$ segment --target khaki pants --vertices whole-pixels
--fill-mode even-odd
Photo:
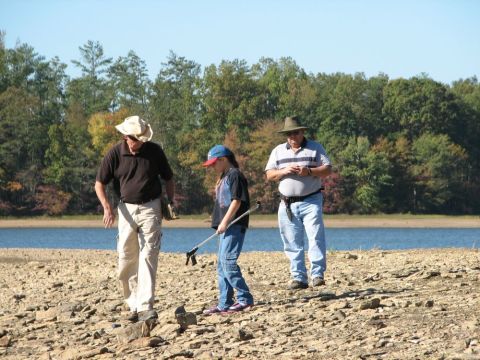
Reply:
[[[139,205],[120,202],[118,208],[118,222],[119,236],[117,247],[119,258],[119,279],[122,285],[123,289],[124,298],[131,311],[143,311],[153,309],[155,287],[158,258],[161,242],[161,218],[160,197],[147,203]]]

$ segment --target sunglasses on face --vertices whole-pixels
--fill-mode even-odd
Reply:
[[[300,134],[301,132],[298,130],[294,131],[288,132],[285,134],[288,136],[295,136]]]
[[[127,138],[135,142],[141,141],[136,138],[132,136],[128,135],[127,134]]]

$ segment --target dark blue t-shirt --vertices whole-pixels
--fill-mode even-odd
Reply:
[[[231,168],[224,173],[216,189],[216,196],[212,219],[212,228],[217,229],[222,220],[227,212],[232,200],[240,200],[241,204],[234,217],[233,220],[249,210],[250,202],[248,188],[248,183],[245,177],[238,168]],[[249,216],[247,215],[241,219],[236,223],[247,228],[249,223]]]

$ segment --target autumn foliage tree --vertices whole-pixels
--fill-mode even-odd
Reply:
[[[5,48],[4,33],[0,33],[0,215],[80,213],[97,212],[98,203],[93,188],[96,171],[105,152],[122,138],[114,127],[130,115],[138,115],[151,123],[154,133],[153,140],[163,147],[174,171],[177,190],[178,210],[183,214],[210,212],[216,175],[201,166],[209,149],[216,144],[223,143],[232,148],[250,184],[251,199],[262,201],[264,212],[275,212],[278,205],[278,183],[266,182],[264,170],[272,149],[286,140],[276,132],[281,128],[285,116],[297,115],[308,128],[307,137],[321,142],[332,161],[334,173],[325,180],[325,211],[331,213],[480,213],[480,85],[475,77],[459,80],[450,85],[438,82],[424,74],[407,79],[391,79],[385,74],[369,77],[362,73],[309,74],[290,57],[277,59],[262,58],[252,66],[240,58],[203,66],[171,52],[157,74],[148,74],[145,62],[133,50],[115,59],[108,57],[99,42],[91,40],[79,47],[79,59],[72,62],[82,73],[73,79],[66,76],[67,65],[57,58],[46,59],[27,44],[18,44],[13,48]]]

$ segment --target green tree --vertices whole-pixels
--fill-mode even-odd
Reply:
[[[452,87],[452,91],[459,99],[459,105],[461,109],[461,115],[463,118],[464,129],[462,138],[459,144],[463,145],[470,155],[470,160],[473,168],[480,170],[480,148],[479,144],[480,134],[480,85],[476,77],[471,78],[454,82]]]
[[[154,134],[155,139],[161,143],[169,154],[174,155],[178,147],[178,139],[184,132],[188,132],[199,127],[201,115],[201,99],[199,94],[200,80],[200,66],[194,62],[190,61],[171,52],[166,63],[165,63],[153,85],[150,101],[150,112],[148,117],[155,129],[159,129]]]
[[[462,201],[462,195],[464,192],[463,184],[465,179],[465,165],[468,157],[464,149],[458,145],[452,143],[447,135],[438,135],[426,133],[412,143],[412,151],[414,159],[414,163],[411,169],[415,182],[415,207],[418,212],[435,213],[448,213],[460,208],[458,202]]]
[[[385,88],[384,93],[384,104],[383,111],[388,123],[392,124],[392,131],[397,131],[402,133],[411,141],[425,133],[440,134],[448,134],[451,138],[461,140],[463,133],[462,117],[460,116],[458,103],[453,95],[446,86],[429,78],[421,77],[415,77],[409,80],[401,79],[391,81]]]
[[[78,101],[82,104],[86,117],[96,112],[105,111],[111,106],[112,94],[107,82],[103,76],[107,71],[113,59],[105,57],[103,48],[100,43],[89,40],[84,46],[79,47],[81,57],[80,60],[72,60],[72,63],[80,69],[82,73],[82,77],[71,82],[67,90],[67,94],[71,101]]]
[[[204,112],[201,122],[201,126],[209,130],[215,142],[222,140],[224,136],[232,127],[236,126],[239,132],[238,134],[243,142],[248,136],[249,130],[255,129],[257,125],[256,119],[262,119],[263,115],[262,111],[264,102],[261,93],[261,88],[259,87],[245,61],[241,60],[235,60],[233,61],[222,61],[219,66],[212,65],[206,68],[203,80],[202,93]]]
[[[363,73],[358,73],[354,76],[338,73],[333,75],[319,74],[315,80],[315,85],[318,96],[318,105],[316,111],[316,117],[321,120],[317,135],[320,140],[332,153],[336,153],[345,147],[349,138],[362,136],[367,138],[373,144],[380,135],[387,134],[393,130],[385,120],[382,113],[383,103],[383,90],[388,82],[388,76],[381,74],[368,80]]]
[[[262,91],[264,111],[260,119],[277,118],[281,119],[294,114],[302,117],[304,121],[308,121],[302,104],[307,105],[310,103],[312,91],[308,77],[304,70],[290,57],[283,57],[277,62],[270,58],[261,58],[260,61],[252,66],[252,74],[257,81]]]
[[[0,93],[4,91],[5,91],[8,86],[8,80],[7,82],[8,76],[7,55],[7,50],[5,46],[5,35],[6,35],[4,31],[0,31]]]
[[[120,57],[112,64],[108,70],[109,77],[113,94],[113,103],[111,107],[116,110],[122,107],[130,109],[133,114],[143,114],[147,112],[148,108],[148,97],[151,86],[145,62],[133,51],[130,51],[126,57]]]
[[[148,117],[154,130],[154,139],[161,143],[166,154],[175,176],[177,198],[181,199],[179,211],[192,210],[192,202],[203,208],[204,204],[201,197],[205,194],[201,191],[203,176],[198,179],[198,172],[193,172],[190,166],[182,166],[182,159],[178,156],[182,151],[195,152],[196,149],[190,149],[189,144],[191,132],[195,132],[200,125],[201,111],[201,99],[199,94],[201,66],[171,52],[166,63],[162,64],[162,68],[153,85],[149,102],[150,108]],[[202,142],[208,145],[207,134],[202,133]]]
[[[339,155],[339,163],[340,175],[344,178],[345,190],[344,197],[351,200],[345,203],[347,212],[373,213],[378,212],[383,210],[381,194],[383,187],[390,187],[392,184],[392,179],[390,173],[390,164],[385,154],[372,149],[367,138],[362,137],[351,138],[346,148]]]
[[[40,174],[42,163],[43,140],[48,135],[42,132],[43,128],[40,122],[39,112],[40,106],[38,98],[30,95],[23,89],[11,87],[0,94],[0,185],[6,192],[13,189],[15,195],[14,199],[5,193],[1,196],[12,199],[12,208],[20,209],[28,205],[31,200],[37,185],[41,181]],[[13,182],[19,186],[9,186]]]
[[[98,164],[98,157],[90,147],[91,139],[82,129],[67,123],[55,124],[51,126],[48,133],[50,145],[45,154],[46,164],[43,175],[44,186],[40,189],[41,193],[36,196],[37,210],[52,214],[62,213],[68,210],[75,213],[95,210],[96,199],[93,193],[93,185]],[[48,200],[48,195],[56,193],[57,201]]]
[[[244,156],[244,162],[242,169],[249,182],[251,198],[262,202],[262,212],[274,212],[278,206],[279,199],[278,190],[278,183],[267,181],[265,175],[265,168],[271,152],[275,147],[285,141],[284,137],[277,132],[279,127],[277,121],[273,120],[265,120],[258,128],[251,133],[250,137],[250,141],[242,145],[237,151]]]
[[[180,204],[180,211],[184,213],[211,212],[212,198],[209,191],[212,191],[205,186],[206,169],[201,165],[205,160],[208,150],[215,144],[205,141],[209,135],[207,129],[199,128],[188,132],[182,133],[179,139],[179,148],[178,157],[179,165],[182,169],[182,176],[176,176],[175,184],[182,190],[179,194]]]
[[[414,212],[414,180],[412,176],[411,169],[413,162],[413,158],[411,144],[405,137],[401,136],[399,138],[391,140],[381,136],[372,148],[373,151],[384,155],[389,163],[391,182],[392,186],[384,187],[380,187],[380,196],[382,200],[382,211],[389,213],[396,212]]]

